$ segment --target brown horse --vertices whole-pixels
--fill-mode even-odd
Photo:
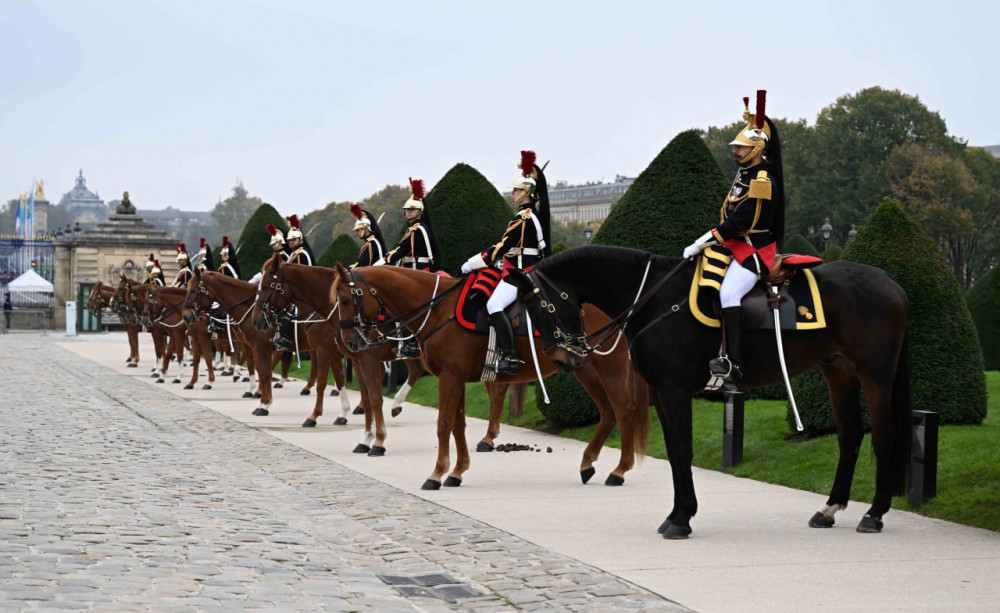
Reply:
[[[251,390],[243,394],[244,398],[253,397],[260,398],[260,404],[252,413],[258,416],[267,416],[273,402],[272,383],[272,370],[275,358],[285,352],[277,352],[271,342],[274,330],[259,331],[253,325],[249,315],[259,286],[210,271],[196,271],[188,286],[184,300],[184,318],[189,321],[195,321],[200,313],[206,312],[213,302],[217,302],[229,315],[245,350],[250,371],[259,377],[259,387],[255,390],[251,381]],[[325,348],[329,341],[323,330],[311,330],[306,326],[298,326],[297,330],[302,340],[298,345],[301,350],[311,352],[313,357],[310,361],[310,380],[315,382],[320,404],[325,389],[328,371],[336,358]],[[343,388],[343,373],[337,379],[337,369],[333,369],[339,386]],[[346,412],[350,409],[345,392],[342,397]]]
[[[214,367],[212,360],[211,339],[207,329],[207,321],[184,322],[183,313],[183,303],[187,293],[187,288],[155,287],[147,299],[144,317],[148,317],[150,324],[161,326],[169,335],[174,354],[180,367],[180,372],[171,383],[180,383],[184,373],[183,352],[186,334],[189,341],[192,355],[193,372],[190,380],[183,389],[192,389],[198,380],[201,358],[205,359],[209,380],[201,389],[211,389],[215,379]],[[164,374],[169,363],[169,353],[164,356]],[[163,382],[163,377],[156,382]]]
[[[439,489],[450,464],[449,436],[454,438],[458,458],[444,482],[444,486],[459,486],[471,462],[465,437],[465,382],[480,381],[487,353],[487,336],[466,330],[454,320],[461,279],[449,278],[412,270],[385,266],[348,271],[338,266],[330,297],[340,311],[343,341],[351,350],[374,341],[370,336],[377,312],[393,313],[421,342],[425,367],[439,378],[438,457],[433,471],[422,489]],[[648,398],[646,386],[631,368],[626,350],[623,346],[605,356],[607,360],[593,362],[591,371],[578,378],[598,406],[602,416],[601,423],[585,454],[581,467],[581,475],[585,484],[592,474],[592,462],[617,419],[622,429],[622,452],[619,465],[605,483],[615,485],[624,483],[624,473],[633,466],[635,453],[643,452],[648,428]],[[499,383],[524,382],[536,379],[535,360],[543,377],[556,371],[556,366],[544,355],[536,355],[527,337],[519,337],[517,341],[519,353],[525,363],[518,375],[496,377]],[[600,326],[609,319],[594,308],[587,314],[587,325]]]
[[[123,321],[131,325],[137,326],[140,332],[144,326],[150,333],[153,341],[155,359],[158,363],[163,357],[165,352],[169,353],[171,349],[167,347],[169,340],[164,329],[158,326],[152,327],[147,327],[142,324],[142,315],[150,292],[155,285],[143,284],[129,279],[123,274],[115,291],[110,301],[110,305]],[[163,368],[155,365],[151,369],[151,378],[163,377]]]
[[[124,316],[124,306],[118,302],[112,307],[112,299],[115,293],[116,287],[104,284],[100,279],[91,289],[86,305],[88,312],[94,317],[98,317],[106,309],[111,309],[118,317],[126,331],[130,349],[129,356],[126,361],[127,367],[134,368],[138,366],[139,358],[139,350],[138,333],[141,329],[141,325],[130,321]]]
[[[355,452],[378,456],[384,455],[387,434],[382,406],[383,402],[382,393],[383,364],[397,358],[388,344],[366,351],[348,351],[336,339],[338,335],[334,305],[329,298],[329,291],[335,276],[335,271],[329,268],[286,264],[278,257],[272,257],[263,267],[264,277],[254,312],[255,325],[266,326],[282,312],[287,312],[292,305],[297,305],[303,317],[324,326],[331,334],[337,351],[351,360],[358,378],[365,418],[365,433],[363,441],[354,448]],[[391,413],[394,417],[398,415],[408,392],[415,383],[426,372],[419,360],[406,360],[408,375],[407,381],[394,396]],[[322,400],[318,398],[313,414],[308,417],[303,426],[314,426],[322,413]],[[342,415],[334,423],[338,425],[346,424],[346,415]]]

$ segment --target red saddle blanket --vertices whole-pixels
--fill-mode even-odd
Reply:
[[[463,286],[460,291],[455,311],[456,321],[464,328],[474,332],[488,333],[490,329],[486,308],[486,303],[500,279],[500,271],[490,268],[483,268],[469,274],[463,282]],[[528,336],[526,318],[519,316],[523,310],[523,304],[519,300],[505,309],[510,319],[516,336]],[[534,332],[536,337],[541,336],[537,328]]]

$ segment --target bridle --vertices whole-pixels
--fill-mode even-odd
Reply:
[[[254,306],[260,309],[267,327],[273,327],[283,319],[292,317],[297,314],[294,309],[294,299],[286,295],[284,277],[284,266],[279,264],[277,273],[268,273],[272,280],[267,286],[271,291],[266,300],[263,291],[258,291]],[[321,311],[332,303],[309,312],[307,319],[293,319],[297,323],[307,323],[328,320],[337,310],[337,304],[332,302],[333,307],[327,315],[321,319],[313,319],[311,314],[316,313],[322,315]],[[283,307],[278,307],[271,302],[275,294],[287,297],[287,304]],[[262,290],[266,287],[262,281],[260,288]],[[275,323],[271,322],[272,318]]]

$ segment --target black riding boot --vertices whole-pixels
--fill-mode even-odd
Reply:
[[[518,360],[511,321],[503,311],[499,311],[490,315],[490,322],[496,334],[497,342],[500,348],[500,355],[496,368],[498,374],[511,375],[516,375],[522,362]]]
[[[400,358],[411,359],[419,357],[420,351],[419,344],[415,336],[411,335],[406,340],[400,341],[397,347],[397,353]],[[400,326],[396,328],[396,334],[397,338],[410,333],[404,328]]]
[[[280,325],[275,335],[272,339],[273,344],[280,349],[286,350],[290,348],[292,343],[291,339],[292,333],[292,326],[295,324],[289,319],[285,319]]]
[[[225,325],[218,320],[225,320],[226,316],[226,312],[220,307],[215,308],[210,308],[208,312],[209,321],[208,332],[212,334],[221,334],[225,329]]]
[[[710,361],[710,372],[714,375],[722,377],[735,389],[742,379],[741,360],[741,307],[730,307],[722,309],[722,315],[724,330],[723,340],[724,339],[722,355]]]

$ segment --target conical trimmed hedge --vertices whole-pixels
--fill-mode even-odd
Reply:
[[[787,254],[810,255],[808,256],[820,257],[820,252],[804,237],[800,234],[796,234],[784,243],[782,250],[783,253]]]
[[[596,423],[600,418],[599,409],[583,387],[572,373],[557,372],[545,378],[544,382],[551,404],[545,404],[541,386],[536,383],[535,388],[536,405],[544,416],[551,421],[562,426],[580,426]]]
[[[423,200],[429,211],[434,231],[441,248],[441,269],[450,273],[457,273],[462,264],[470,257],[489,248],[500,240],[513,214],[505,199],[489,181],[474,168],[464,163],[458,163],[443,176]]]
[[[361,248],[357,241],[347,234],[341,234],[324,250],[317,260],[317,264],[324,267],[333,268],[338,261],[345,267],[348,267],[356,262]]]
[[[976,326],[981,349],[983,354],[984,366],[986,370],[1000,370],[1000,317],[998,317],[998,305],[1000,305],[1000,266],[993,268],[979,279],[967,294],[967,301],[971,315]]]
[[[910,376],[912,408],[938,412],[940,424],[980,424],[986,415],[986,387],[982,356],[975,327],[961,289],[938,246],[894,201],[887,199],[880,204],[842,254],[842,259],[879,267],[891,274],[907,293],[910,304],[909,337]],[[826,386],[816,369],[794,379],[793,388],[804,425],[811,434],[834,432],[833,421]],[[794,424],[789,409],[788,417],[789,425]]]
[[[842,254],[843,250],[839,245],[833,244],[824,252],[823,251],[822,258],[825,262],[832,262],[841,259]]]
[[[272,223],[286,235],[289,227],[287,222],[269,203],[264,203],[256,209],[243,228],[237,248],[241,271],[241,275],[249,279],[259,272],[266,261],[273,256],[273,250],[269,247],[271,236],[266,229],[267,224]]]
[[[593,244],[626,246],[668,256],[680,256],[685,247],[717,225],[719,221],[719,212],[725,198],[729,184],[697,130],[689,130],[679,134],[666,146],[637,178],[618,202],[593,238]]]

